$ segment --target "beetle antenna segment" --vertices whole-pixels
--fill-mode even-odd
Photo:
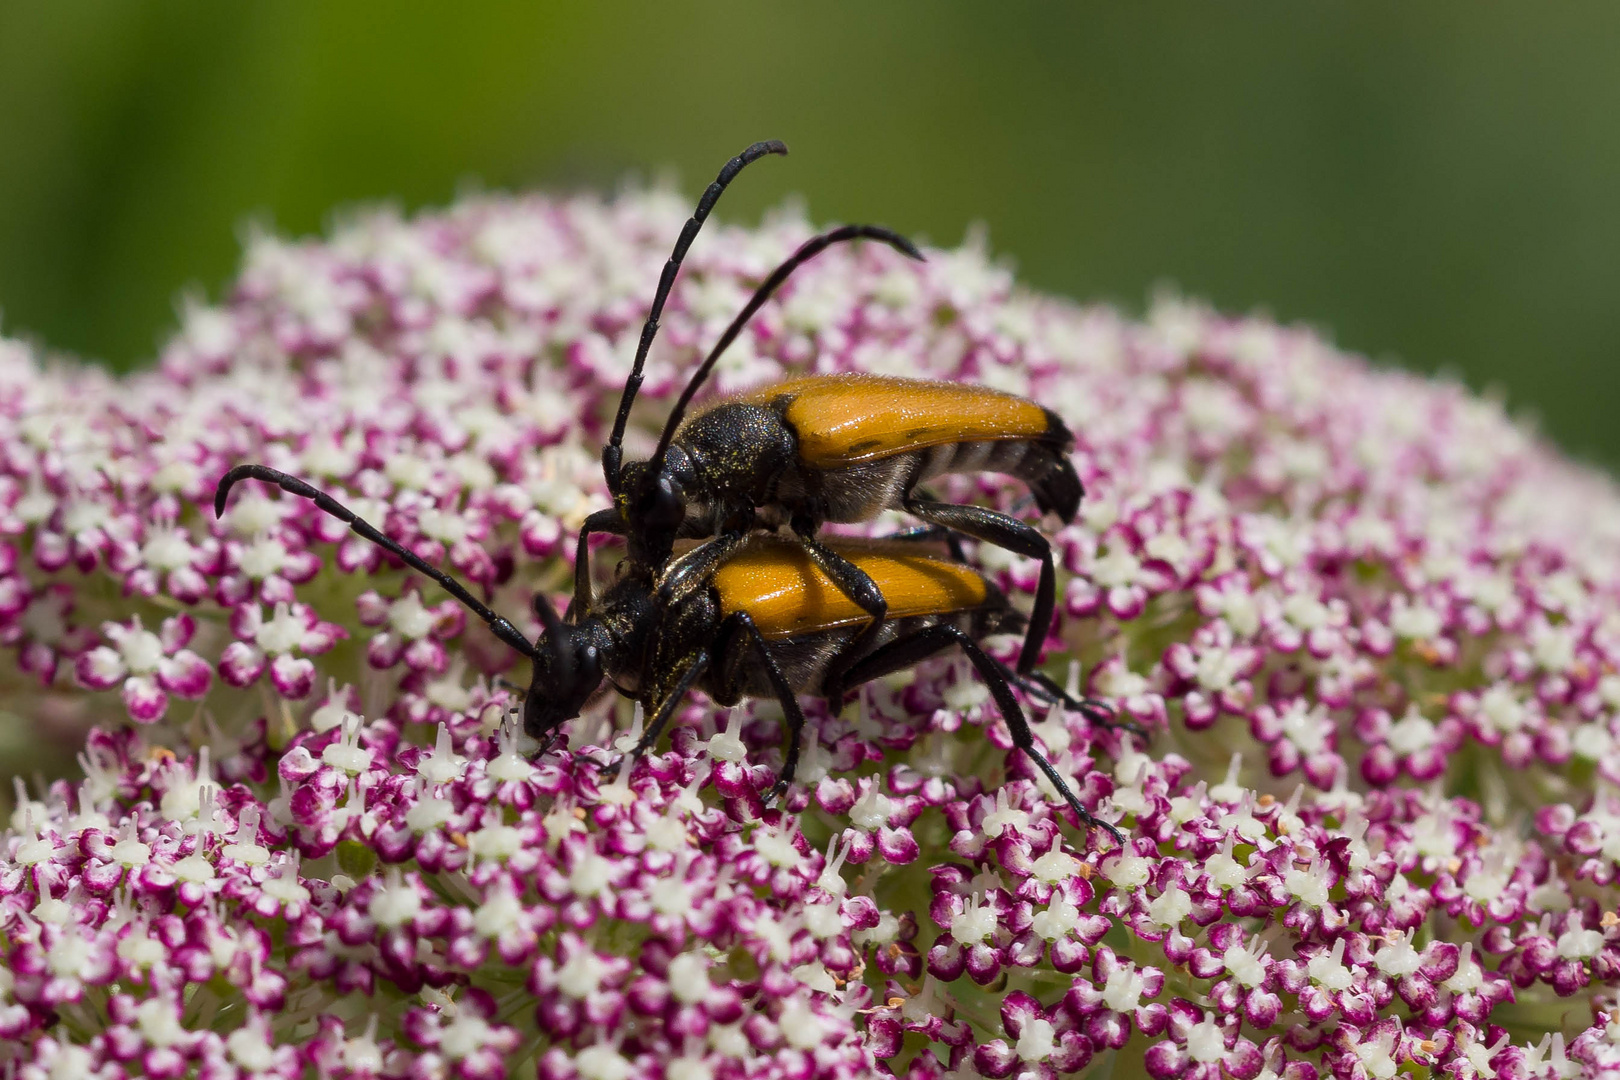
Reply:
[[[894,231],[876,225],[846,225],[816,236],[805,242],[764,281],[727,328],[688,383],[670,414],[649,466],[649,475],[658,475],[669,446],[690,402],[711,373],[719,358],[768,299],[798,268],[834,244],[859,239],[871,239],[881,241],[912,259],[922,262],[924,257],[911,241]]]
[[[217,486],[214,502],[216,518],[222,517],[230,489],[243,479],[255,479],[274,484],[291,494],[312,500],[320,510],[348,524],[352,531],[392,554],[413,569],[434,581],[487,624],[495,636],[531,660],[539,659],[539,651],[515,626],[480,602],[457,580],[425,561],[382,533],[329,495],[295,477],[263,465],[247,464],[235,467],[225,474]]]
[[[677,273],[691,244],[719,197],[735,176],[746,166],[761,157],[771,154],[787,155],[785,143],[776,139],[754,143],[727,163],[702,195],[692,216],[685,224],[664,268],[642,332],[631,372],[626,381],[610,438],[603,450],[604,476],[610,491],[617,492],[622,452],[622,441],[631,407],[642,383],[644,365],[659,324],[659,319]]]

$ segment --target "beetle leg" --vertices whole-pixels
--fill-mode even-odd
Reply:
[[[637,743],[629,752],[632,758],[639,758],[655,744],[669,721],[696,681],[710,665],[711,657],[706,649],[699,648],[666,686],[653,696],[656,706],[648,711],[653,715],[649,725]]]
[[[961,535],[944,525],[930,524],[905,529],[886,535],[880,539],[922,543],[932,542],[943,543],[952,560],[962,564],[968,561],[961,543]],[[920,489],[913,489],[910,494],[911,499],[923,502],[939,502],[930,492]]]
[[[840,712],[843,704],[845,670],[851,661],[843,658],[859,656],[880,630],[887,615],[888,604],[874,581],[864,570],[815,539],[810,528],[800,529],[807,522],[794,522],[794,530],[798,540],[814,563],[842,592],[871,617],[871,621],[860,630],[829,666],[823,678],[822,693],[835,716]]]
[[[1055,607],[1055,570],[1051,545],[1041,533],[1030,525],[988,508],[950,504],[917,498],[909,493],[902,502],[906,510],[925,521],[969,536],[1041,562],[1040,577],[1025,639],[1016,667],[1020,674],[1026,675],[1033,671],[1040,657],[1040,652],[1052,625]]]
[[[954,644],[960,647],[989,689],[1009,729],[1014,745],[1028,756],[1051,782],[1060,795],[1086,824],[1103,828],[1123,845],[1124,837],[1116,827],[1095,817],[1081,802],[1067,782],[1038,748],[1026,718],[998,664],[966,633],[956,626],[938,622],[907,636],[890,642],[850,666],[846,673],[850,685],[858,685],[911,666],[940,652]]]
[[[214,504],[216,518],[222,516],[230,489],[241,480],[250,478],[274,484],[291,494],[312,500],[318,509],[346,523],[353,532],[398,558],[408,566],[432,580],[486,623],[495,636],[531,660],[537,660],[539,655],[535,646],[512,624],[475,598],[459,581],[428,563],[387,536],[330,496],[298,478],[263,465],[249,464],[232,467],[220,481],[216,489]]]
[[[943,543],[952,560],[959,563],[966,563],[967,559],[961,544],[960,534],[942,525],[926,525],[906,529],[883,536],[881,540],[914,543]]]
[[[806,721],[793,689],[768,647],[767,643],[750,616],[745,612],[733,612],[722,624],[722,635],[736,635],[726,638],[727,645],[721,650],[726,670],[723,681],[731,688],[736,686],[744,656],[742,650],[735,648],[746,638],[763,667],[774,689],[788,728],[789,739],[783,766],[769,796],[773,800],[781,795],[794,779],[801,751],[803,732]]]
[[[618,508],[608,508],[590,514],[581,527],[577,541],[573,596],[563,618],[564,622],[573,623],[585,613],[590,611],[594,600],[591,576],[591,564],[588,540],[590,535],[598,532],[624,536],[625,526]]]
[[[737,552],[750,537],[747,532],[734,532],[720,535],[700,545],[674,564],[658,583],[657,601],[661,608],[666,610],[684,601],[694,590],[707,587],[711,582],[714,572]]]

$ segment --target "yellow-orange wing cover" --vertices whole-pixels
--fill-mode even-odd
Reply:
[[[974,384],[873,375],[850,374],[802,377],[747,392],[735,400],[759,405],[790,397],[783,414],[798,434],[800,455],[809,464],[823,466],[852,464],[945,443],[1038,438],[1052,431],[1052,421],[1045,409],[1027,399]]]
[[[754,539],[716,572],[713,583],[724,615],[746,610],[765,639],[776,640],[868,622],[871,618],[813,564],[798,543],[773,537]],[[906,550],[904,544],[827,540],[828,545],[870,575],[888,603],[888,619],[972,610],[985,602],[988,592],[985,580],[970,567]]]

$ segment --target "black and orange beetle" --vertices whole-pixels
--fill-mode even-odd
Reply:
[[[655,451],[647,462],[622,462],[622,440],[657,322],[685,248],[679,243],[661,279],[602,459],[613,505],[588,517],[578,538],[574,607],[581,605],[589,588],[588,538],[593,532],[626,536],[630,562],[656,570],[666,564],[678,538],[710,541],[665,580],[664,589],[679,591],[688,578],[702,582],[746,542],[754,529],[787,527],[819,569],[869,615],[871,633],[883,622],[889,602],[868,575],[816,536],[824,524],[866,522],[887,509],[903,510],[929,524],[929,535],[961,534],[1042,561],[1036,596],[1016,670],[1056,693],[1056,687],[1035,669],[1055,611],[1055,571],[1050,542],[1034,527],[993,509],[935,501],[919,492],[920,484],[946,474],[997,472],[1025,481],[1038,507],[1068,523],[1076,514],[1084,490],[1069,458],[1075,439],[1058,415],[1031,401],[989,388],[961,383],[856,374],[805,376],[744,393],[687,415],[688,407],[720,357],[766,300],[799,267],[832,244],[855,239],[877,239],[915,258],[922,257],[908,241],[884,228],[859,225],[832,230],[806,242],[760,285],[691,378],[669,416]],[[840,670],[828,671],[830,700],[838,700]]]
[[[617,691],[643,705],[648,727],[630,754],[638,756],[652,747],[690,690],[699,689],[723,707],[749,697],[773,698],[780,703],[789,731],[788,745],[773,796],[790,784],[796,772],[805,720],[797,695],[820,692],[834,666],[842,671],[843,685],[856,686],[916,664],[953,646],[959,647],[987,685],[1012,737],[1084,823],[1101,827],[1123,843],[1119,830],[1095,817],[1036,745],[1026,717],[1011,689],[1011,672],[978,645],[984,636],[1020,630],[1025,620],[995,586],[973,568],[924,553],[914,541],[831,539],[824,542],[838,557],[857,567],[889,598],[886,615],[877,623],[792,539],[759,531],[749,536],[718,567],[705,558],[703,546],[675,557],[667,573],[689,583],[675,598],[656,579],[628,563],[616,582],[562,619],[543,594],[534,596],[534,611],[545,629],[532,644],[513,625],[473,597],[460,582],[390,539],[325,493],[289,475],[257,465],[242,465],[228,472],[215,491],[215,516],[222,515],[231,486],[245,478],[260,479],[307,498],[451,593],[501,639],[533,662],[532,680],[523,703],[524,731],[541,740],[579,713],[607,679]],[[702,574],[687,569],[689,559],[701,561]]]

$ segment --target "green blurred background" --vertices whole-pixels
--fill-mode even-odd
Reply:
[[[670,168],[693,194],[725,157],[756,137],[783,137],[795,152],[734,188],[721,214],[747,220],[790,193],[803,193],[815,220],[873,219],[949,244],[976,221],[1037,287],[1138,308],[1164,282],[1227,307],[1313,321],[1350,349],[1498,387],[1574,453],[1620,464],[1620,431],[1608,418],[1619,382],[1615,274],[1620,235],[1620,4],[1197,3],[1099,6],[922,2],[782,4],[337,4],[307,0],[266,3],[4,3],[0,4],[0,300],[6,331],[122,367],[143,362],[174,325],[175,298],[189,286],[216,297],[237,263],[241,224],[254,219],[297,234],[321,229],[334,207],[388,198],[409,207],[442,204],[470,183],[496,188],[601,185]]]

